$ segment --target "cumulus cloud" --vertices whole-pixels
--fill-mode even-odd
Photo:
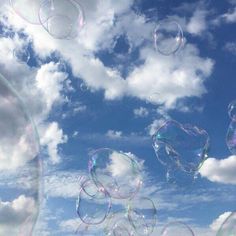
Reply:
[[[106,134],[106,136],[112,139],[117,139],[121,138],[123,134],[122,131],[108,130]]]
[[[140,108],[134,109],[133,114],[134,112],[135,117],[147,117],[149,114],[149,112],[147,108],[141,107]]]
[[[211,158],[207,159],[204,163],[200,170],[200,172],[201,176],[206,178],[213,182],[221,183],[226,184],[236,184],[236,177],[235,173],[236,167],[236,156],[234,155],[235,156],[230,156],[227,158],[219,160],[220,159]]]
[[[225,220],[229,217],[232,212],[224,212],[224,213],[220,215],[217,219],[214,220],[210,226],[210,228],[214,231],[220,230],[219,229],[220,227]]]

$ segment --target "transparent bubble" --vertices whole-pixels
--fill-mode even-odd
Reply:
[[[173,120],[168,120],[160,127],[158,129],[153,137],[153,146],[157,157],[160,163],[164,165],[168,168],[174,166],[178,166],[182,170],[193,174],[198,171],[201,166],[208,156],[209,144],[209,137],[206,131],[195,126],[189,125],[183,125]]]
[[[155,227],[157,219],[157,211],[155,205],[151,199],[147,198],[135,198],[130,201],[130,202],[128,206],[128,217],[129,221],[134,228],[136,233],[140,235],[151,235]]]
[[[97,225],[89,225],[82,222],[83,223],[78,223],[78,226],[75,232],[75,235],[84,236],[105,236],[104,229],[101,223],[101,227]]]
[[[16,14],[17,14],[22,18],[29,23],[34,24],[40,24],[38,13],[41,5],[44,0],[10,0],[10,3]]]
[[[14,89],[6,79],[0,74],[0,134],[1,132],[0,141],[0,204],[7,210],[8,218],[4,213],[0,212],[0,226],[2,235],[21,235],[28,236],[32,234],[38,215],[40,199],[40,183],[41,167],[39,151],[39,141],[35,127],[29,114],[22,100]]]
[[[157,26],[154,31],[154,42],[156,50],[163,55],[167,56],[175,53],[180,49],[182,44],[183,44],[183,32],[181,26],[176,22],[168,19],[160,22]]]
[[[186,224],[185,223],[176,221],[177,222],[172,222],[166,225],[163,229],[161,233],[161,236],[171,236],[175,235],[188,236],[194,236],[194,233],[190,227]]]
[[[74,0],[45,0],[42,4],[39,11],[39,18],[42,25],[49,34],[53,37],[57,39],[71,39],[76,37],[84,24],[84,18],[82,9],[78,2]]]
[[[83,182],[79,195],[76,206],[76,210],[79,217],[85,224],[100,224],[105,220],[108,215],[110,211],[111,205],[111,200],[109,195],[99,183],[94,184],[91,180],[88,179]]]
[[[234,155],[236,154],[236,121],[232,121],[229,126],[226,137],[226,143],[230,152]]]
[[[236,234],[236,212],[232,212],[229,216],[223,223],[217,233],[216,236],[235,236]]]
[[[25,63],[27,64],[29,62],[30,58],[30,54],[27,48],[18,48],[20,49],[15,49],[13,52],[13,56],[15,57],[18,62],[22,64]]]
[[[139,166],[137,162],[132,158],[126,154],[122,152],[106,148],[102,148],[97,150],[91,154],[89,164],[89,168],[90,174],[95,184],[97,184],[97,182],[101,183],[111,196],[111,197],[119,199],[126,199],[131,197],[135,195],[138,191],[140,187],[141,183],[141,175]]]
[[[113,213],[107,220],[107,222],[104,232],[105,230],[106,235],[109,236],[131,236],[135,235],[132,227],[127,218],[127,216],[126,212],[121,211]]]
[[[229,116],[232,120],[236,121],[236,100],[235,100],[231,102],[228,107],[228,112]]]

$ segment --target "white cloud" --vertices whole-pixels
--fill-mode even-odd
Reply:
[[[220,230],[219,229],[220,227],[227,218],[229,217],[232,212],[224,212],[224,213],[220,215],[217,219],[214,220],[210,226],[210,228],[214,231]]]
[[[149,135],[151,136],[155,134],[159,126],[160,127],[166,120],[164,119],[157,119],[153,121],[147,128]]]
[[[57,122],[54,122],[50,123],[46,126],[41,127],[41,144],[47,147],[48,153],[51,159],[52,164],[56,164],[60,162],[61,160],[61,159],[58,153],[58,145],[62,144],[67,142],[68,138],[67,135],[64,135],[62,129],[60,129],[58,124]],[[43,133],[42,131],[43,129]]]
[[[228,156],[230,157],[220,160],[213,158],[208,158],[204,163],[200,170],[201,177],[205,177],[211,181],[226,184],[236,184],[236,176],[235,172],[236,168],[236,156]]]
[[[229,53],[230,53],[234,55],[236,55],[236,43],[234,42],[227,42],[224,46],[224,48],[223,49]]]
[[[121,138],[123,133],[122,132],[122,131],[108,130],[106,134],[106,136],[112,139],[117,139]]]
[[[19,197],[10,202],[11,201],[3,202],[5,201],[0,201],[0,234],[3,235],[16,235],[18,231],[23,229],[24,228],[28,230],[31,230],[27,228],[32,228],[34,224],[34,220],[29,220],[30,218],[34,219],[36,217],[37,209],[34,199],[23,195],[20,195]]]
[[[223,15],[222,16],[223,19],[228,23],[235,23],[236,21],[236,8],[232,9],[232,10],[228,12]]]
[[[135,117],[147,117],[149,114],[149,112],[147,108],[141,107],[140,108],[134,109],[134,112],[133,110]]]

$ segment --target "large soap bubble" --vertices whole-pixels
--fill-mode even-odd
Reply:
[[[176,22],[168,19],[160,22],[157,26],[154,31],[154,42],[156,50],[163,55],[167,56],[175,53],[180,49],[182,44],[183,44],[183,32],[181,26]]]
[[[185,223],[176,221],[177,222],[172,222],[166,225],[163,229],[161,233],[161,236],[171,236],[175,235],[184,236],[194,236],[194,233],[190,227],[186,224]]]
[[[53,37],[57,39],[71,39],[76,37],[84,24],[84,17],[82,8],[77,1],[73,0],[45,0],[42,4],[39,11],[39,18],[42,25],[47,32]]]
[[[91,180],[88,179],[83,182],[78,199],[76,209],[78,215],[81,220],[86,224],[101,224],[107,217],[110,211],[111,205],[111,200],[109,195],[103,187],[98,182],[96,186]]]
[[[231,121],[231,122],[228,129],[226,137],[226,143],[230,152],[234,155],[236,154],[236,121]]]
[[[195,126],[189,125],[183,125],[173,120],[168,120],[160,127],[158,129],[153,137],[153,146],[156,153],[158,159],[160,163],[164,165],[168,168],[172,168],[172,165],[177,166],[183,171],[189,173],[193,173],[197,172],[204,162],[208,156],[209,144],[209,137],[206,131]]]
[[[40,24],[38,14],[40,7],[40,6],[44,0],[10,0],[10,3],[14,10],[16,14],[17,14],[29,23],[34,24]]]
[[[30,117],[22,100],[7,80],[0,74],[0,158],[0,207],[0,221],[0,235],[22,235],[27,236],[32,235],[33,229],[37,219],[39,209],[40,195],[40,181],[41,165],[39,157],[39,143],[35,127]]]
[[[236,100],[235,100],[231,102],[228,107],[228,112],[229,116],[232,120],[236,121]]]
[[[128,206],[128,218],[136,233],[140,235],[151,235],[155,227],[157,219],[157,211],[155,205],[151,199],[144,197],[146,198],[137,198],[131,199],[131,200]]]
[[[97,150],[91,154],[89,165],[89,170],[92,178],[95,184],[101,183],[106,190],[113,198],[122,199],[127,199],[133,197],[138,191],[142,182],[140,170],[139,165],[135,159],[126,154],[122,152],[106,148],[102,148]]]
[[[236,234],[236,212],[232,212],[223,223],[217,233],[216,236],[235,236]]]

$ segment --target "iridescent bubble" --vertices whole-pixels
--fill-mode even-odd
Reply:
[[[91,177],[95,184],[101,183],[103,187],[107,190],[111,197],[119,199],[127,199],[133,197],[139,190],[140,186],[142,182],[141,179],[141,175],[139,165],[135,159],[126,154],[122,152],[106,148],[102,148],[97,150],[91,154],[89,162],[89,169]]]
[[[228,112],[229,116],[232,120],[236,121],[236,100],[235,100],[231,102],[228,107]]]
[[[8,217],[0,214],[0,223],[1,233],[4,232],[4,235],[21,235],[28,236],[32,235],[35,223],[36,223],[39,210],[39,206],[41,194],[40,181],[41,171],[41,167],[39,151],[39,141],[36,129],[27,109],[22,99],[8,81],[1,75],[0,76],[0,151],[0,205],[5,207],[8,213]]]
[[[76,37],[84,24],[84,19],[83,12],[82,8],[77,1],[73,0],[45,0],[42,4],[39,11],[39,18],[42,25],[47,32],[53,37],[57,39],[71,39]]]
[[[228,129],[226,137],[226,143],[230,152],[234,155],[236,154],[236,121],[231,121],[231,122]]]
[[[30,54],[27,48],[18,48],[20,49],[15,49],[13,52],[13,56],[15,57],[18,62],[22,64],[22,63],[26,63],[27,64],[29,62],[30,58]]]
[[[95,225],[100,224],[105,220],[109,213],[111,208],[111,200],[109,195],[102,186],[97,181],[96,185],[91,181],[92,180],[86,179],[82,185],[77,202],[76,206],[76,210],[79,217],[85,224],[91,224]]]
[[[189,125],[183,125],[173,120],[168,120],[160,127],[158,129],[153,137],[153,146],[156,153],[158,159],[160,163],[168,168],[172,168],[172,166],[177,166],[183,171],[190,173],[196,173],[200,168],[208,156],[209,144],[209,137],[206,131],[195,126]]]
[[[186,224],[185,223],[176,221],[177,222],[172,222],[166,225],[163,229],[161,233],[161,236],[171,236],[175,235],[186,236],[194,236],[194,233],[190,227]]]
[[[236,234],[236,212],[232,212],[223,223],[217,233],[216,236],[235,236]]]
[[[167,56],[175,53],[180,49],[182,44],[183,44],[183,32],[181,26],[176,22],[168,19],[160,22],[157,26],[154,31],[154,42],[156,50],[163,55]]]
[[[128,206],[128,218],[136,233],[140,235],[151,235],[155,227],[157,220],[157,211],[155,205],[151,199],[147,198],[134,198],[136,199],[131,199],[131,200]]]
[[[10,3],[16,14],[18,14],[18,15],[29,23],[34,24],[40,24],[38,14],[40,7],[40,6],[44,0],[10,0]]]

